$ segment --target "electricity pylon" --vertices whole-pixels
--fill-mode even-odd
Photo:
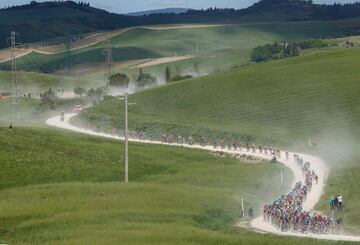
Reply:
[[[103,53],[105,55],[106,69],[107,67],[106,76],[107,80],[112,75],[113,61],[113,54],[112,49],[111,38],[110,33],[107,33],[107,37],[105,41],[104,40],[105,50],[104,48]]]
[[[65,43],[65,47],[64,56],[65,54],[64,61],[65,62],[64,67],[65,68],[64,70],[65,76],[72,76],[72,55],[71,53],[73,45],[73,37],[68,37]]]
[[[19,35],[14,31],[12,31],[9,40],[10,40],[11,58],[11,110],[11,120],[14,121],[16,115],[17,120],[21,119],[20,118],[20,112],[19,95],[19,91],[17,78],[17,74],[16,53],[16,49],[18,44],[15,38]]]

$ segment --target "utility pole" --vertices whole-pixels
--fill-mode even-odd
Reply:
[[[17,112],[17,120],[21,119],[20,118],[20,114],[19,95],[19,90],[17,80],[17,73],[16,54],[16,50],[17,46],[16,37],[19,35],[14,31],[12,31],[11,34],[10,38],[11,52],[11,64],[12,68],[11,77],[11,120],[14,121],[14,119],[15,109]]]
[[[128,183],[128,94],[126,91],[125,96],[125,158],[125,168],[124,166],[125,173],[124,180],[125,178],[125,183]]]
[[[244,203],[244,199],[242,197],[241,200],[241,209],[242,217],[245,217]]]
[[[113,54],[112,50],[111,37],[109,31],[107,34],[107,38],[105,42],[104,41],[105,47],[104,51],[103,49],[103,54],[105,55],[107,70],[106,74],[108,79],[112,74],[113,60]]]
[[[125,112],[125,134],[125,143],[124,162],[124,179],[125,183],[128,183],[129,181],[129,165],[128,158],[129,160],[128,153],[128,148],[129,150],[128,143],[129,139],[128,132],[128,106],[130,105],[134,105],[137,103],[129,103],[128,100],[128,93],[126,90],[124,97],[119,99],[124,100],[125,106],[124,104]]]

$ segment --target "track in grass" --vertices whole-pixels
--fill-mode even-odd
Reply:
[[[319,183],[313,187],[306,200],[303,205],[305,210],[312,210],[321,197],[327,176],[328,171],[326,165],[323,160],[317,157],[301,154],[300,155],[305,161],[309,161],[312,163],[312,167],[318,175],[319,179]],[[304,234],[289,232],[282,232],[262,220],[262,216],[261,216],[252,221],[251,225],[255,228],[263,231],[281,235],[291,236],[306,237],[324,240],[349,241],[360,241],[360,236],[338,235],[328,235]],[[89,135],[120,140],[124,140],[124,138],[114,135],[96,132],[91,130],[79,128],[70,124],[70,119],[77,114],[66,114],[64,122],[61,121],[59,116],[54,117],[47,120],[46,123],[51,126]],[[304,177],[300,168],[293,158],[290,160],[281,159],[280,162],[291,169],[294,173],[295,179],[293,184],[300,181],[304,183]],[[240,151],[221,149],[215,149],[211,146],[206,146],[182,144],[169,144],[176,147],[184,147],[194,149],[200,149],[209,151],[226,152],[224,153],[236,154]],[[149,144],[170,145],[165,142],[145,140],[131,139],[129,141]],[[269,160],[271,160],[271,156],[258,153],[246,152],[242,148],[242,152],[247,154]],[[285,156],[285,152],[282,152],[282,156]]]

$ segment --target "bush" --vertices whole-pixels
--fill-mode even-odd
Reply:
[[[119,87],[123,87],[127,88],[130,81],[130,80],[126,74],[120,73],[115,73],[109,77],[109,84],[112,86]]]
[[[174,82],[184,80],[193,78],[193,76],[189,75],[183,75],[185,76],[180,75],[176,75],[168,82]]]
[[[272,59],[273,54],[271,50],[271,49],[268,48],[268,46],[260,46],[255,48],[254,48],[251,54],[251,60],[255,62],[259,62],[266,61]]]
[[[139,75],[137,80],[136,80],[138,88],[139,87],[143,87],[147,86],[156,85],[157,81],[157,79],[150,74],[144,73],[143,74],[142,69],[140,69]]]
[[[76,87],[75,86],[74,91],[75,94],[80,96],[81,98],[82,95],[86,93],[86,89],[81,87]]]
[[[328,43],[325,42],[325,41],[317,39],[313,39],[315,40],[307,40],[299,43],[300,48],[304,49],[317,48],[321,48],[328,47]]]
[[[326,47],[329,45],[324,41],[317,39],[313,40],[308,40],[300,42],[295,42],[279,44],[276,42],[273,44],[268,44],[263,46],[259,46],[253,49],[251,56],[251,60],[254,62],[261,62],[274,59],[278,59],[297,56],[301,54],[301,49],[317,48],[321,48]]]

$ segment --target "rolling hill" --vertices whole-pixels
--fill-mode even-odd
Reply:
[[[137,104],[130,106],[129,125],[132,130],[143,130],[152,135],[160,138],[162,134],[192,136],[198,139],[204,135],[210,143],[223,137],[231,138],[236,137],[243,142],[277,145],[288,149],[294,147],[298,150],[310,151],[306,146],[309,137],[319,145],[312,152],[325,158],[332,168],[323,200],[327,200],[328,196],[335,193],[346,193],[347,199],[345,215],[347,231],[358,231],[360,224],[358,205],[360,201],[354,194],[359,187],[359,153],[358,143],[360,139],[360,112],[357,99],[360,92],[358,84],[360,75],[357,68],[359,66],[360,48],[356,48],[341,48],[310,52],[303,56],[241,67],[235,70],[170,84],[138,93],[130,97],[130,101]],[[83,111],[74,122],[80,125],[95,125],[105,131],[123,127],[123,103],[115,98],[103,102],[94,108]],[[322,201],[318,207],[323,212],[328,212],[327,201]]]
[[[353,28],[358,25],[359,19],[349,19],[340,21],[315,21],[293,22],[273,22],[232,25],[201,25],[161,26],[132,28],[122,31],[112,37],[113,55],[114,62],[122,62],[132,60],[154,59],[155,58],[189,55],[208,54],[219,50],[234,49],[242,51],[248,54],[244,58],[250,61],[249,53],[254,47],[276,41],[287,41],[308,39],[312,38],[335,37],[346,35],[345,30]],[[64,69],[65,64],[68,63],[64,46],[59,53],[52,54],[40,53],[35,51],[18,58],[18,69],[26,71],[33,71],[47,73],[52,73]],[[71,64],[75,67],[79,65],[88,65],[92,66],[96,69],[105,59],[103,52],[105,47],[103,42],[94,42],[93,44],[82,48],[78,48],[71,51]],[[0,69],[6,70],[10,70],[10,62],[5,62],[0,64]],[[196,53],[196,47],[198,43],[198,53]],[[232,65],[239,65],[236,62]]]
[[[258,3],[245,9],[238,10],[232,9],[221,9],[213,8],[205,10],[191,10],[185,13],[179,14],[157,14],[145,16],[130,16],[111,13],[103,10],[94,8],[87,4],[82,2],[78,3],[71,1],[57,1],[39,2],[33,1],[29,4],[20,6],[14,6],[0,10],[0,34],[5,37],[9,35],[11,31],[16,31],[21,34],[21,41],[26,43],[39,41],[63,36],[67,36],[76,34],[145,25],[163,24],[196,23],[242,23],[245,21],[257,22],[262,21],[271,21],[316,20],[342,19],[354,17],[359,17],[359,12],[360,4],[330,5],[321,5],[313,4],[307,1],[297,0],[263,0]],[[0,48],[8,46],[4,38],[0,42]],[[351,33],[356,33],[358,29],[352,30],[347,30]]]
[[[162,130],[170,132],[181,125],[185,134],[197,134],[209,130],[221,133],[228,132],[251,136],[256,140],[256,135],[268,135],[274,139],[290,139],[295,140],[299,137],[303,139],[313,134],[320,136],[324,130],[334,127],[351,129],[354,136],[360,135],[359,128],[357,123],[360,119],[356,100],[358,89],[357,83],[359,74],[356,69],[360,55],[360,48],[345,49],[341,48],[321,52],[317,52],[299,57],[260,64],[246,66],[227,72],[223,72],[208,76],[168,85],[136,94],[131,98],[138,103],[131,108],[131,124],[133,129]],[[103,103],[93,110],[85,111],[80,117],[89,120],[93,123],[101,123],[106,126],[120,128],[122,124],[121,105],[111,100]]]
[[[1,147],[0,152],[1,179],[0,184],[0,242],[12,244],[47,243],[87,244],[91,243],[106,244],[124,241],[128,244],[183,244],[185,240],[189,243],[228,244],[246,240],[248,244],[278,243],[282,238],[263,235],[259,236],[244,230],[233,227],[239,216],[239,200],[245,197],[245,205],[255,207],[286,190],[277,187],[274,193],[269,193],[268,184],[278,185],[279,166],[275,167],[264,161],[248,164],[230,157],[220,160],[205,151],[178,149],[167,146],[153,146],[138,144],[131,144],[130,156],[131,160],[130,184],[122,184],[122,155],[123,143],[46,129],[15,128],[12,132],[5,128],[0,128],[0,143],[7,148]],[[284,169],[286,174],[285,182],[290,184],[291,176],[290,170]],[[292,239],[287,244],[301,244],[302,239]]]

